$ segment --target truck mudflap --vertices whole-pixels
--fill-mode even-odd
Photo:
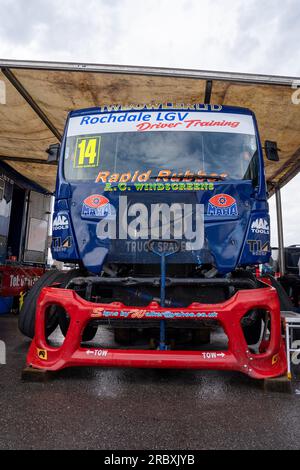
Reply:
[[[34,368],[52,371],[57,371],[68,367],[87,366],[145,368],[204,369],[239,371],[255,379],[263,379],[277,377],[286,373],[287,365],[285,346],[282,336],[280,309],[276,290],[271,287],[239,291],[229,300],[220,304],[205,304],[193,303],[187,308],[162,308],[155,301],[145,308],[125,306],[121,303],[97,304],[84,300],[73,291],[55,288],[43,288],[37,303],[35,336],[31,344],[27,358],[27,365]],[[194,351],[105,349],[92,347],[88,348],[82,347],[82,335],[85,328],[90,322],[105,319],[117,319],[122,325],[122,320],[168,319],[201,321],[209,319],[218,320],[228,337],[228,349],[223,351]],[[241,319],[254,308],[264,310],[268,313],[271,326],[271,334],[268,341],[263,341],[263,347],[257,354],[250,349],[246,342],[241,325]],[[49,307],[54,304],[63,307],[70,318],[70,325],[63,344],[58,347],[50,346],[45,336],[45,320]]]

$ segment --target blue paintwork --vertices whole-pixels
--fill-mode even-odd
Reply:
[[[264,220],[269,224],[269,216],[264,171],[263,154],[256,120],[254,114],[249,110],[243,108],[223,107],[219,114],[227,113],[244,114],[253,116],[256,131],[259,162],[259,187],[255,190],[250,182],[244,181],[232,181],[216,182],[212,191],[158,193],[138,192],[133,188],[130,192],[124,193],[130,201],[147,203],[154,202],[175,203],[180,197],[180,202],[204,204],[207,213],[209,200],[214,196],[220,194],[228,194],[236,199],[238,208],[238,215],[221,217],[205,216],[205,245],[203,250],[195,252],[179,253],[170,259],[170,263],[214,264],[221,275],[231,272],[239,266],[254,265],[267,262],[270,257],[270,235],[269,230],[264,230],[265,233],[253,233],[251,228],[255,221]],[[91,182],[69,183],[64,180],[63,167],[63,157],[66,140],[66,131],[70,117],[104,113],[108,113],[98,108],[74,111],[69,114],[62,143],[56,190],[56,198],[54,218],[62,214],[69,220],[68,228],[57,230],[54,235],[65,241],[68,236],[72,241],[71,246],[65,250],[55,251],[52,246],[53,257],[59,261],[82,262],[91,272],[100,273],[104,262],[131,263],[158,263],[157,258],[154,254],[142,250],[142,253],[127,253],[125,249],[125,241],[100,241],[96,235],[97,220],[83,220],[81,214],[83,201],[92,194],[98,194],[106,196],[114,206],[118,208],[118,197],[122,194],[119,190],[108,193],[104,191],[105,185]],[[253,242],[260,242],[265,251],[259,253]],[[208,108],[205,112],[216,112],[213,108]]]

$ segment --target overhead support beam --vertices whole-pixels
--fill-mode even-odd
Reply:
[[[47,160],[32,158],[22,157],[18,157],[6,156],[0,155],[0,161],[14,162],[29,163],[37,164],[50,165],[57,165],[57,162],[48,162]]]
[[[204,100],[204,104],[210,104],[211,102],[212,90],[213,86],[213,82],[210,80],[209,79],[206,83],[205,96]]]
[[[10,69],[6,67],[2,67],[1,70],[4,75],[19,93],[26,101],[38,116],[53,134],[60,142],[62,140],[62,136],[60,133],[46,115],[38,105],[33,98],[28,92],[17,78]]]
[[[277,223],[278,233],[279,255],[279,260],[280,272],[283,277],[285,274],[285,263],[284,244],[283,225],[282,208],[282,204],[280,187],[276,187],[275,193],[276,197],[276,201]]]
[[[90,72],[116,74],[141,75],[157,76],[162,77],[185,78],[207,80],[219,80],[237,82],[241,83],[262,84],[283,86],[287,86],[291,87],[296,81],[299,81],[299,77],[274,76],[270,75],[252,74],[229,72],[207,71],[201,71],[193,69],[180,69],[182,68],[173,69],[162,67],[128,66],[124,65],[106,65],[83,63],[65,62],[67,63],[39,61],[28,61],[0,59],[0,67],[19,69],[68,71],[77,72]]]

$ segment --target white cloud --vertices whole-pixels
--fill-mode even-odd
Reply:
[[[194,68],[218,70],[297,74],[300,70],[300,51],[297,47],[300,6],[297,0],[287,0],[283,9],[278,0],[248,0],[247,2],[235,0],[154,0],[150,1],[130,0],[63,0],[50,0],[46,1],[34,0],[0,0],[1,21],[0,26],[0,53],[1,57],[47,60],[65,60],[104,63],[112,63]]]

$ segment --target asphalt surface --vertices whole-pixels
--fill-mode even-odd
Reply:
[[[48,383],[25,383],[20,380],[29,343],[17,330],[17,318],[1,316],[0,321],[0,339],[5,341],[7,350],[7,365],[0,365],[0,449],[67,449],[154,450],[239,449],[300,449],[300,396],[295,389],[292,395],[273,392],[264,392],[260,383],[238,373],[207,371],[174,371],[114,369],[71,369],[60,372]]]

